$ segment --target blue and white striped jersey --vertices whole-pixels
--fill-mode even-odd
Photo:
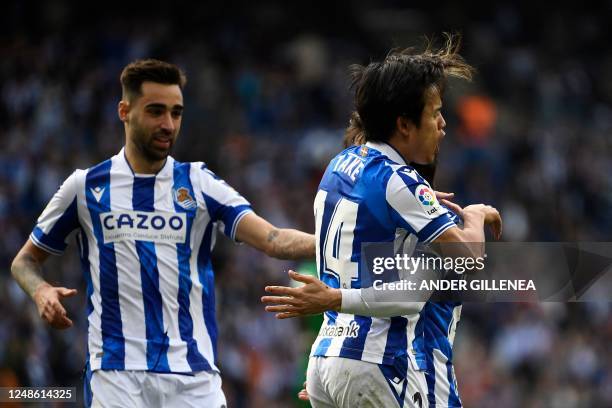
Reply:
[[[447,209],[439,204],[429,184],[389,145],[380,143],[369,143],[363,146],[355,146],[348,148],[332,159],[321,181],[314,205],[317,246],[317,263],[320,279],[330,286],[336,288],[362,288],[361,257],[361,244],[373,242],[395,242],[398,238],[402,240],[409,234],[415,235],[419,242],[431,242],[455,224]],[[323,326],[311,350],[311,356],[337,356],[361,360],[379,364],[392,365],[405,370],[409,360],[414,369],[426,369],[426,357],[424,345],[424,321],[419,314],[386,318],[376,318],[336,312],[325,312]]]
[[[216,228],[220,227],[225,234],[234,239],[236,228],[242,217],[252,210],[248,202],[201,163],[181,163],[169,157],[161,170],[155,175],[135,175],[122,152],[87,170],[77,170],[64,182],[41,215],[30,237],[35,244],[53,254],[60,254],[64,251],[68,234],[76,229],[82,267],[87,285],[88,343],[88,363],[91,370],[104,369],[186,373],[215,369],[217,329],[215,317],[214,277],[210,256],[215,240]]]

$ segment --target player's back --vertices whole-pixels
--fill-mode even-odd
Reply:
[[[414,234],[420,242],[429,242],[454,225],[446,209],[440,206],[428,184],[414,169],[406,165],[401,156],[388,144],[370,144],[350,147],[332,159],[321,181],[314,205],[316,223],[317,257],[318,270],[321,280],[334,288],[360,288],[370,285],[366,276],[366,271],[361,270],[361,249],[363,243],[392,243],[399,237]],[[423,322],[418,315],[387,318],[376,318],[326,311],[324,323],[312,350],[312,356],[337,356],[406,368],[409,359],[415,368],[425,368]]]

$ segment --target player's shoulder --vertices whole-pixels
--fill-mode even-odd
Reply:
[[[109,169],[112,165],[112,161],[115,156],[106,159],[97,163],[96,163],[85,169],[77,169],[77,171],[83,171],[87,173],[104,170],[105,169]]]
[[[364,170],[364,175],[368,178],[367,176],[373,177],[386,183],[390,178],[399,178],[406,184],[410,185],[415,184],[424,184],[428,185],[427,181],[411,166],[404,163],[398,163],[386,155],[374,149],[370,149],[367,153],[368,160],[366,162]],[[362,147],[367,149],[367,145]]]
[[[385,184],[385,195],[387,200],[397,200],[401,201],[405,200],[408,196],[412,195],[419,199],[420,202],[433,205],[435,198],[435,193],[427,181],[412,167],[408,165],[393,165]]]
[[[198,187],[198,189],[209,195],[216,195],[224,196],[238,194],[240,194],[222,178],[217,175],[205,162],[190,162],[191,168],[191,177],[193,185]]]
[[[223,181],[212,169],[211,170],[205,162],[199,161],[197,162],[190,162],[191,168],[194,173],[201,179],[205,181]]]
[[[73,182],[77,185],[84,185],[87,178],[87,176],[91,171],[96,169],[98,165],[95,165],[88,168],[83,169],[81,168],[76,168],[68,177],[66,181],[71,181]]]
[[[354,162],[359,162],[363,165],[364,172],[366,168],[371,171],[384,166],[386,161],[392,163],[387,157],[377,150],[364,145],[354,145],[345,149],[336,155],[331,161],[329,167],[335,170],[342,167],[351,167],[350,165]]]
[[[98,176],[103,177],[107,176],[112,170],[116,170],[117,166],[117,163],[121,158],[123,154],[123,148],[120,152],[110,157],[92,165],[90,167],[83,169],[76,169],[73,175],[83,180],[87,177],[92,178],[92,179],[98,177]],[[125,158],[122,160],[126,162],[125,166],[129,166]]]
[[[186,173],[192,176],[196,176],[197,177],[203,175],[208,174],[207,168],[205,163],[201,161],[190,162],[188,161],[185,162],[177,160],[169,155],[168,160],[171,160],[171,165],[175,173]]]
[[[429,184],[412,166],[404,164],[392,164],[388,165],[389,171],[389,178],[393,177],[401,180],[404,185],[411,186],[424,185],[430,188]]]

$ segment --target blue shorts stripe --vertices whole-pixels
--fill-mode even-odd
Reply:
[[[378,366],[386,380],[388,385],[396,400],[400,408],[404,406],[408,382],[405,373],[399,373],[396,367],[383,364],[378,364]],[[401,384],[401,392],[399,393],[393,383]]]

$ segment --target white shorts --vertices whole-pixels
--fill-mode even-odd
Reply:
[[[226,400],[221,387],[221,379],[219,373],[203,371],[190,375],[167,373],[157,373],[142,371],[95,370],[92,374],[89,382],[91,407],[144,407],[148,408],[161,407],[201,407],[226,408]]]
[[[402,379],[392,367],[352,359],[337,357],[310,357],[307,372],[307,390],[312,408],[377,407],[394,407],[425,408],[429,406],[427,399],[427,385],[424,371],[419,371],[408,369],[407,375]]]

